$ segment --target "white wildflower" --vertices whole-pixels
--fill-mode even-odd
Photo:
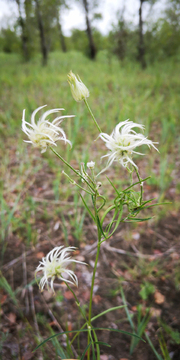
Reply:
[[[94,169],[95,163],[96,162],[91,161],[87,163],[87,167],[90,169]]]
[[[75,100],[75,101],[79,102],[89,97],[89,91],[82,81],[81,80],[79,76],[77,74],[77,78],[75,75],[71,70],[70,73],[68,75],[68,81],[71,89],[72,95]]]
[[[50,280],[50,286],[54,293],[54,290],[53,283],[56,277],[61,280],[75,285],[78,286],[78,281],[77,277],[73,271],[66,268],[70,263],[77,262],[75,263],[85,264],[84,262],[78,261],[68,256],[70,252],[75,250],[75,247],[69,247],[65,248],[62,246],[59,247],[56,247],[47,254],[46,257],[43,257],[42,260],[37,268],[35,272],[35,278],[37,273],[37,272],[41,271],[43,272],[43,276],[39,284],[41,290],[42,292],[45,285],[46,283],[48,287],[48,280]],[[67,279],[63,277],[63,273],[68,275],[71,280],[67,280]]]
[[[47,105],[45,105],[38,108],[32,113],[31,118],[31,123],[26,122],[25,119],[25,110],[23,110],[22,124],[22,128],[23,132],[27,135],[29,139],[28,141],[24,140],[25,142],[30,143],[35,147],[41,148],[41,153],[45,152],[47,150],[47,146],[50,145],[56,146],[56,141],[61,140],[62,140],[66,143],[68,143],[72,146],[70,141],[66,138],[66,135],[62,128],[59,127],[60,123],[66,118],[72,117],[75,115],[60,116],[56,117],[52,122],[50,122],[46,119],[50,114],[58,112],[65,109],[54,109],[47,111],[41,116],[37,122],[36,124],[35,120],[35,116],[38,111],[46,106]]]
[[[101,157],[108,157],[107,165],[99,174],[103,172],[108,168],[109,168],[114,161],[118,161],[123,167],[127,167],[128,163],[130,163],[137,168],[137,166],[132,159],[133,154],[145,155],[144,154],[134,151],[135,148],[141,145],[148,145],[148,147],[152,147],[158,151],[158,149],[153,144],[157,144],[148,139],[141,133],[137,133],[132,129],[136,127],[141,128],[139,129],[144,130],[144,126],[133,122],[128,120],[120,123],[116,126],[111,135],[105,133],[101,133],[99,136],[105,143],[106,147],[111,151],[109,153]]]

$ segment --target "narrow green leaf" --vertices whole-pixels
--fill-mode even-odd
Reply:
[[[83,202],[86,209],[91,217],[94,221],[95,223],[96,221],[96,220],[94,216],[89,208],[81,194],[80,195],[80,196]]]
[[[94,343],[94,344],[105,345],[103,346],[111,347],[111,345],[108,345],[110,344],[103,342],[99,341]]]
[[[152,217],[146,218],[133,218],[129,217],[128,219],[132,221],[125,221],[128,222],[140,222],[147,221],[151,219],[152,219]]]
[[[156,356],[158,360],[163,360],[163,359],[160,354],[158,354],[154,347],[154,346],[151,341],[147,333],[145,331],[145,335],[148,342],[152,350]]]
[[[151,178],[151,176],[150,176],[146,178],[141,180],[142,181],[139,181],[135,183],[134,183],[122,191],[123,192],[125,192],[136,185],[146,181],[147,180]]]
[[[51,339],[56,336],[61,336],[59,335],[67,334],[75,332],[77,333],[90,331],[88,330],[90,329],[82,329],[84,330],[80,329],[82,330],[76,330],[66,331],[55,334],[56,335],[51,336],[45,340],[34,349],[33,352],[37,350],[40,346],[44,345],[45,343]],[[112,328],[92,328],[92,330],[102,330],[117,332],[132,336],[139,338],[143,341],[144,341],[143,339],[138,336],[138,335],[121,330]]]
[[[92,343],[92,341],[90,341],[90,342],[85,349],[81,357],[81,360],[83,360],[85,355],[86,355],[87,350],[88,350]]]
[[[122,305],[120,306],[114,307],[106,310],[97,315],[91,319],[91,322],[100,317],[108,313],[108,312],[116,310],[122,308],[126,307],[128,305]]]
[[[0,273],[0,287],[4,289],[9,295],[13,301],[16,306],[18,305],[18,303],[14,293],[11,287],[4,276],[3,276],[1,272]]]
[[[113,184],[110,179],[106,176],[106,177],[114,189],[118,195],[119,197],[120,194]]]

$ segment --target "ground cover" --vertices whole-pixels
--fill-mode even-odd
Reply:
[[[64,114],[75,114],[76,118],[67,120],[63,127],[73,143],[72,151],[61,143],[58,147],[59,151],[79,170],[79,163],[95,159],[98,173],[102,165],[100,157],[104,154],[105,147],[100,140],[94,141],[98,134],[84,104],[76,102],[72,99],[67,81],[67,74],[70,69],[78,73],[90,91],[89,102],[103,130],[110,133],[117,123],[128,118],[145,125],[148,136],[154,141],[158,141],[160,154],[152,151],[145,157],[136,159],[142,178],[152,175],[144,186],[146,200],[153,197],[160,201],[169,200],[171,205],[152,209],[153,219],[147,223],[129,224],[122,224],[113,237],[103,246],[96,281],[96,290],[93,300],[93,314],[106,310],[110,305],[117,306],[123,303],[122,287],[128,306],[128,310],[137,330],[138,319],[145,316],[149,308],[151,309],[146,324],[147,335],[162,358],[180,359],[180,327],[178,301],[180,293],[179,267],[180,263],[179,232],[180,227],[179,218],[179,139],[178,135],[180,98],[179,81],[177,75],[180,64],[171,62],[155,65],[142,72],[135,64],[123,65],[113,58],[109,60],[102,51],[96,62],[91,62],[79,53],[62,54],[58,53],[51,54],[47,68],[42,68],[37,57],[27,64],[22,63],[18,56],[0,54],[1,69],[0,80],[1,85],[0,130],[2,140],[0,145],[1,167],[1,286],[0,294],[1,312],[1,345],[2,359],[52,359],[65,358],[62,351],[66,352],[65,339],[60,336],[56,352],[53,344],[49,342],[33,355],[32,350],[44,338],[63,329],[76,329],[82,322],[73,299],[63,284],[57,284],[55,298],[46,291],[41,295],[34,279],[34,271],[42,257],[55,246],[63,244],[78,247],[76,257],[88,263],[88,267],[77,266],[75,270],[80,282],[76,294],[80,296],[82,306],[86,309],[90,291],[90,281],[95,255],[94,244],[97,240],[94,227],[79,200],[79,196],[73,185],[69,185],[62,173],[64,167],[48,152],[43,154],[21,142],[25,137],[20,130],[22,111],[25,107],[27,119],[35,108],[47,103],[49,108],[64,107]],[[102,347],[102,360],[113,359],[157,359],[144,334],[145,344],[141,341],[136,346],[131,343],[131,338],[124,335],[99,332],[99,340],[109,342],[111,348]],[[97,326],[109,326],[133,332],[125,311],[122,309],[98,319]],[[115,165],[101,176],[102,190],[111,198],[113,189],[106,190],[108,182],[106,175],[120,188],[127,185],[127,173]],[[86,337],[82,334],[79,341],[75,342],[74,348],[84,350]],[[133,352],[130,356],[130,346]]]

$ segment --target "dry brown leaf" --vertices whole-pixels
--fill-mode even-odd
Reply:
[[[16,320],[16,314],[11,312],[12,313],[9,313],[7,317],[9,321],[13,324],[15,324]]]
[[[64,297],[68,300],[70,300],[74,298],[74,297],[71,291],[67,291],[64,293]]]
[[[151,308],[150,312],[152,317],[160,317],[161,316],[162,310],[161,309]]]
[[[155,301],[157,304],[161,304],[164,303],[165,299],[165,296],[158,291],[156,291],[154,295]]]
[[[93,299],[93,303],[98,304],[102,299],[103,298],[99,295],[94,295],[92,301]]]
[[[102,355],[100,355],[100,360],[108,360],[108,355],[104,354]]]
[[[45,255],[44,252],[38,252],[36,255],[37,260],[38,259],[42,259]]]
[[[170,254],[171,259],[174,260],[179,260],[180,257],[178,253],[176,252],[174,252]]]
[[[24,353],[22,357],[22,360],[28,360],[33,359],[31,358],[35,355],[31,352],[29,351],[25,353]]]

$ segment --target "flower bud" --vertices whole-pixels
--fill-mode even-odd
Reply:
[[[87,163],[87,167],[92,170],[93,168],[94,170],[95,162],[91,161]]]
[[[71,89],[72,95],[75,100],[75,101],[79,102],[89,97],[89,91],[86,86],[85,86],[77,74],[77,78],[75,75],[71,70],[70,73],[68,75],[68,81]]]

